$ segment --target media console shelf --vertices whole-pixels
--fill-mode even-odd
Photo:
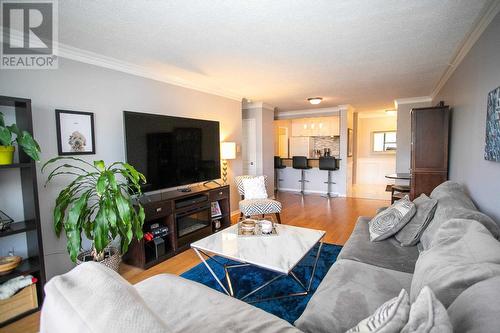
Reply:
[[[144,269],[151,267],[189,248],[191,243],[231,225],[230,196],[229,185],[222,186],[206,185],[191,187],[191,192],[167,191],[143,196],[139,199],[145,211],[145,220],[143,228],[144,235],[150,235],[140,240],[135,240],[130,244],[128,252],[124,256],[124,261],[128,264]],[[211,207],[215,201],[219,204],[221,216],[212,216]]]

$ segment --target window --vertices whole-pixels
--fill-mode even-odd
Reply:
[[[394,131],[388,131],[386,132],[373,132],[373,141],[372,151],[375,152],[387,152],[396,151],[397,146],[396,141],[396,132]]]

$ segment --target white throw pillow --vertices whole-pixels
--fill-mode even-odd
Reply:
[[[365,319],[349,330],[345,333],[364,332],[393,333],[400,332],[407,322],[409,317],[410,308],[409,297],[406,290],[402,289],[399,295],[381,305],[372,315]]]
[[[453,329],[446,309],[442,304],[435,296],[431,289],[426,285],[421,291],[414,303],[411,306],[408,323],[405,326],[401,332],[404,333],[452,333]]]
[[[256,176],[258,177],[246,178],[242,180],[244,195],[244,199],[264,199],[268,198],[268,197],[265,185],[265,180],[264,176]]]

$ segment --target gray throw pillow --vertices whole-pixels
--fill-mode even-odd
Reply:
[[[442,224],[451,219],[466,219],[475,220],[484,225],[492,234],[496,239],[500,239],[500,228],[498,224],[488,216],[478,211],[469,195],[467,193],[464,186],[456,182],[448,181],[436,187],[429,196],[439,201],[432,221],[422,234],[420,241],[424,250],[427,250],[430,246],[435,234]]]
[[[480,282],[473,285],[460,294],[448,308],[447,311],[455,332],[466,333],[498,333],[500,326],[500,275]]]
[[[415,204],[409,200],[408,195],[397,201],[392,205],[375,216],[369,223],[370,241],[378,241],[383,240],[393,235],[406,225],[414,215],[416,211]]]
[[[437,299],[431,289],[426,285],[421,291],[414,303],[411,306],[408,322],[402,330],[401,333],[452,333],[453,329],[449,317],[445,308]]]
[[[401,246],[412,246],[416,245],[419,241],[422,234],[432,219],[437,206],[437,200],[429,198],[426,194],[422,194],[412,202],[416,205],[416,212],[412,219],[394,236],[401,244]]]
[[[381,305],[372,315],[358,323],[357,325],[345,333],[364,332],[391,333],[400,332],[407,322],[409,317],[410,306],[408,294],[403,288],[399,295]]]
[[[424,251],[419,255],[412,280],[410,292],[410,297],[413,302],[424,286],[429,286],[443,305],[447,308],[464,290],[479,282],[495,276],[500,276],[500,244],[483,225],[473,220],[453,219],[443,223],[438,230],[429,249]]]

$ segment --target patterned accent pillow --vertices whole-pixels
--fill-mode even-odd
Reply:
[[[383,240],[393,235],[406,225],[415,214],[416,210],[415,204],[409,200],[408,196],[405,197],[395,202],[395,203],[385,210],[376,215],[369,223],[370,241],[378,241]]]
[[[391,333],[400,332],[407,322],[409,317],[410,308],[409,297],[406,290],[402,289],[399,295],[381,305],[372,315],[365,319],[349,330],[345,333],[364,332]]]
[[[251,199],[264,199],[268,198],[268,197],[265,185],[265,180],[264,176],[256,176],[258,177],[246,178],[242,180],[244,192],[244,197],[246,200]]]
[[[453,330],[447,311],[428,286],[425,286],[421,291],[414,303],[411,306],[408,322],[402,330],[401,333],[452,333]]]

